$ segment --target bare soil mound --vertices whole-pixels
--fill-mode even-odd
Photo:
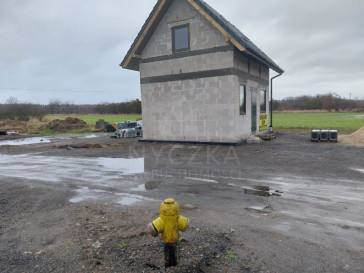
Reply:
[[[61,120],[57,119],[52,121],[46,125],[41,128],[41,130],[49,129],[55,132],[62,133],[66,132],[73,129],[79,129],[86,128],[87,126],[86,122],[77,118],[73,118],[69,117],[65,120]]]
[[[27,130],[27,126],[26,123],[19,121],[11,120],[7,120],[5,121],[0,121],[0,130],[9,131],[15,131],[24,132]]]
[[[340,141],[344,143],[355,145],[357,145],[364,146],[364,127],[361,128],[353,133],[349,135],[345,135],[340,137]]]

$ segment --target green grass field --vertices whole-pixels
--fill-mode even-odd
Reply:
[[[101,119],[105,120],[106,122],[113,123],[128,121],[136,121],[137,119],[141,119],[142,115],[48,115],[43,118],[43,121],[49,121],[47,122],[57,119],[64,120],[69,117],[76,118],[80,119],[84,121],[89,125],[95,125],[98,120]]]
[[[296,113],[287,112],[283,113],[273,113],[273,127],[275,131],[290,132],[309,132],[313,129],[337,129],[340,133],[349,134],[364,126],[364,113],[338,113],[334,112],[330,113],[325,112],[323,113],[319,112],[309,113]],[[50,120],[59,119],[63,120],[69,117],[78,118],[85,121],[91,128],[99,119],[103,119],[107,122],[112,123],[127,121],[134,121],[141,118],[141,115],[46,115],[44,118],[42,123],[52,121]]]
[[[337,129],[341,133],[348,134],[353,132],[364,126],[364,113],[335,113],[337,112],[329,113],[286,113],[273,113],[273,126],[274,130],[288,132],[308,132],[314,129]]]

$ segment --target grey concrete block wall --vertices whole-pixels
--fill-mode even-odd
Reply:
[[[237,142],[242,139],[250,137],[251,133],[251,92],[257,92],[258,96],[257,115],[257,120],[259,123],[260,108],[259,91],[267,87],[250,80],[240,81],[238,76],[229,76],[161,83],[142,84],[143,120],[144,124],[154,124],[144,128],[144,139],[155,140],[190,141],[231,142]],[[246,115],[240,115],[239,103],[240,89],[240,84],[246,85],[247,95]],[[267,110],[269,111],[269,100],[267,91]]]
[[[269,81],[269,68],[267,68],[263,66],[261,66],[261,78],[266,80]]]
[[[187,57],[147,63],[140,63],[140,74],[141,78],[166,75],[204,71],[225,68],[229,68],[233,67],[233,51],[228,51],[224,52],[218,52]]]
[[[239,69],[247,73],[249,72],[249,61],[247,57],[240,54],[236,52],[234,52],[234,67]]]
[[[144,132],[143,138],[147,140],[212,142],[236,142],[251,136],[251,92],[257,92],[257,122],[259,123],[260,106],[259,95],[260,90],[267,90],[267,115],[269,111],[269,69],[241,54],[232,49],[211,53],[203,53],[193,56],[186,56],[178,58],[164,58],[154,61],[149,58],[170,56],[172,52],[172,38],[171,27],[178,25],[190,23],[190,34],[191,52],[198,50],[211,49],[229,45],[221,34],[199,13],[186,1],[175,0],[154,32],[142,53],[142,60],[149,60],[140,63],[140,68]],[[231,69],[231,75],[180,80],[172,79],[167,81],[148,83],[143,83],[143,79],[180,74],[211,71],[212,70]],[[240,84],[244,84],[246,88],[246,115],[240,115],[239,103],[240,99]]]
[[[259,64],[251,60],[250,61],[250,74],[257,77],[260,77],[259,68]]]
[[[236,100],[236,94],[238,93],[237,76],[223,76],[221,77],[216,77],[193,80],[177,81],[165,83],[142,84],[142,94],[143,112],[149,113],[143,116],[143,123],[148,124],[154,124],[154,126],[147,126],[144,131],[144,138],[154,140],[198,141],[223,142],[238,142],[241,138],[236,136],[235,123],[234,117],[238,108],[238,104]],[[171,91],[175,85],[181,86],[178,91]]]
[[[172,38],[171,27],[183,24],[190,23],[190,38],[191,50],[197,50],[217,47],[227,45],[224,37],[195,9],[186,1],[180,0],[174,0],[158,27],[153,34],[145,49],[142,51],[142,59],[172,54],[172,46],[171,42]]]

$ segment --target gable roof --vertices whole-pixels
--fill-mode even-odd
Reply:
[[[226,41],[229,41],[238,51],[243,52],[267,66],[278,73],[283,73],[284,71],[237,28],[214,9],[205,2],[201,0],[185,0],[188,2],[207,20],[225,37]],[[124,68],[139,71],[139,63],[140,55],[158,25],[171,4],[175,0],[159,0],[153,9],[138,35],[134,41],[131,47],[120,65]]]

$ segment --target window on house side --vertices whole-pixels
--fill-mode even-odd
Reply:
[[[245,115],[246,113],[246,89],[245,85],[240,85],[240,100],[239,104],[240,110],[240,115]]]
[[[172,28],[172,46],[173,52],[188,51],[190,50],[190,42],[189,25],[187,24],[185,25],[177,26]]]
[[[265,90],[261,90],[260,93],[260,111],[261,113],[265,113],[266,111],[266,92]]]

